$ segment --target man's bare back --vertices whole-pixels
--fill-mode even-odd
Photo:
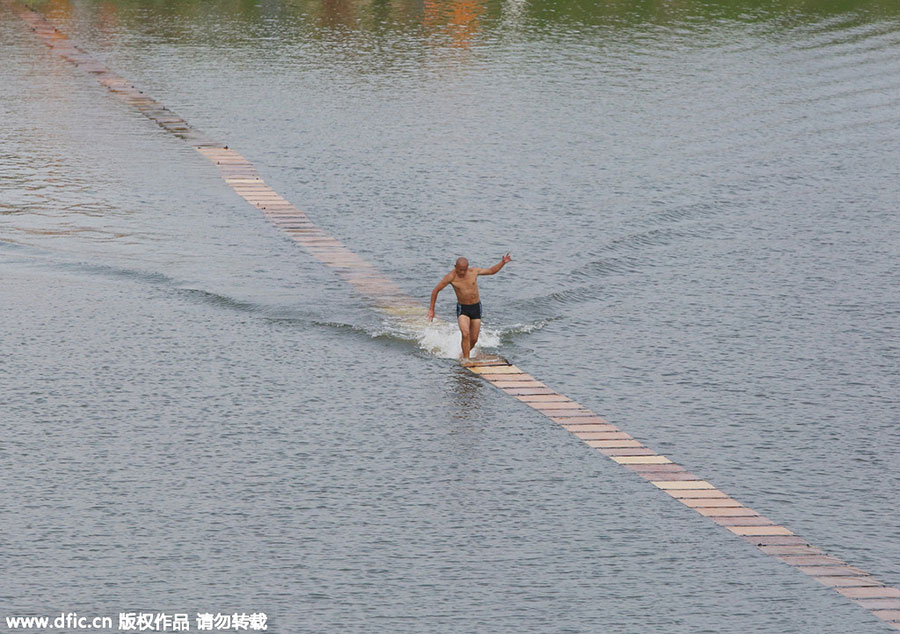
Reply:
[[[452,285],[458,301],[457,308],[457,317],[462,337],[462,358],[466,359],[477,341],[480,330],[481,316],[481,307],[477,281],[478,275],[492,275],[499,271],[506,264],[512,260],[508,252],[499,263],[489,268],[481,268],[469,267],[467,259],[460,257],[456,262],[454,269],[445,276],[432,292],[430,305],[427,315],[429,321],[433,320],[436,299],[439,292],[448,285]]]

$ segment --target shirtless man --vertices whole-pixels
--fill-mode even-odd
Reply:
[[[458,258],[452,271],[446,275],[432,291],[430,306],[427,313],[427,317],[430,322],[435,316],[435,303],[439,292],[449,284],[452,285],[457,297],[457,315],[458,323],[462,336],[461,346],[463,359],[467,359],[479,336],[482,312],[477,282],[478,275],[492,275],[496,273],[507,263],[511,261],[509,253],[502,257],[500,262],[489,268],[480,268],[470,267],[467,259],[463,257]]]

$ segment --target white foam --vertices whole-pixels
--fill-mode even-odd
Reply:
[[[420,348],[441,358],[458,358],[461,353],[461,334],[457,325],[442,321],[436,321],[428,323],[416,333],[415,338]],[[478,341],[470,356],[476,356],[483,348],[497,348],[500,343],[500,334],[488,328],[482,328]]]
[[[461,353],[461,334],[457,324],[437,319],[429,322],[423,317],[394,320],[388,326],[389,330],[395,335],[415,342],[422,350],[441,358],[458,358]],[[488,328],[482,328],[477,344],[470,355],[475,356],[484,349],[499,348],[501,333]]]

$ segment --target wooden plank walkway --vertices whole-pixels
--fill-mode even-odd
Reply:
[[[709,482],[654,450],[582,405],[561,394],[504,359],[497,357],[465,363],[467,370],[530,407],[582,440],[586,445],[644,479],[680,503],[755,546],[866,609],[894,629],[900,631],[900,591],[879,581],[872,575],[824,552],[787,528],[752,510]],[[353,286],[378,309],[398,319],[414,321],[424,319],[424,306],[335,238],[314,224],[307,215],[267,185],[251,162],[226,145],[213,141],[190,126],[186,121],[81,50],[39,13],[13,0],[0,0],[6,7],[20,16],[33,32],[57,54],[93,76],[115,96],[129,104],[169,132],[186,141],[217,167],[226,184],[274,225]]]

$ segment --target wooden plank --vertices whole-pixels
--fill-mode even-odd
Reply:
[[[655,477],[651,477],[651,481],[672,480],[674,476],[680,476],[688,473],[684,467],[675,463],[670,463],[666,464],[644,465],[625,465],[629,470],[638,472],[649,477],[655,475]],[[692,475],[688,480],[700,480],[701,478]]]
[[[725,498],[729,497],[727,494],[720,490],[716,489],[697,490],[693,489],[674,488],[664,490],[671,496],[677,498]]]
[[[473,372],[479,374],[525,374],[513,364],[502,366],[475,366],[468,368]]]
[[[573,402],[567,397],[554,392],[547,394],[530,394],[516,395],[516,399],[529,403],[544,403]]]
[[[585,408],[577,402],[566,399],[561,401],[547,402],[528,402],[527,404],[535,409],[542,410],[585,410]],[[592,411],[590,415],[594,415]]]
[[[591,432],[595,433],[608,432],[622,432],[618,428],[612,425],[600,423],[587,423],[578,425],[579,424],[562,425],[566,430],[572,432]]]
[[[619,428],[611,424],[604,418],[597,416],[586,417],[560,416],[553,416],[555,417],[550,417],[553,421],[567,428],[571,425],[600,424],[610,427],[619,432]]]
[[[854,602],[863,607],[869,610],[879,610],[883,609],[900,610],[900,599],[855,599]]]
[[[728,527],[731,526],[776,526],[775,522],[763,516],[750,516],[746,517],[714,517],[710,518],[716,523],[722,526]]]
[[[654,481],[653,484],[661,489],[677,489],[681,490],[696,489],[715,489],[715,487],[710,483],[704,480],[693,482],[681,482],[677,483],[664,481]]]
[[[685,470],[681,472],[670,472],[661,473],[657,471],[653,471],[644,469],[632,469],[645,479],[651,482],[656,482],[664,480],[670,482],[683,484],[701,480],[700,477]],[[629,465],[630,468],[636,465]]]
[[[705,517],[727,517],[750,516],[754,516],[759,515],[751,509],[744,507],[707,508],[695,508],[694,510]]]
[[[838,576],[842,577],[861,576],[871,576],[866,571],[850,566],[797,566],[797,569],[807,575],[816,577],[823,576]]]
[[[596,431],[592,429],[591,431],[587,431],[581,432],[568,430],[582,440],[634,440],[630,435],[625,432],[617,431]]]
[[[550,388],[504,388],[505,392],[513,396],[536,395],[542,395],[555,394],[555,391]]]
[[[610,456],[620,456],[624,457],[631,456],[655,456],[657,455],[655,451],[639,444],[637,447],[613,448],[599,447],[595,445],[591,445],[605,455]]]
[[[794,535],[791,531],[782,526],[776,525],[772,526],[731,526],[726,528],[736,535],[745,536],[758,536],[781,535]]]
[[[503,390],[512,389],[516,389],[546,387],[542,384],[538,382],[507,382],[502,383],[495,383],[494,385],[499,389]]]
[[[871,613],[880,619],[887,621],[896,622],[900,622],[900,610],[876,610]]]
[[[846,562],[834,557],[826,555],[782,555],[777,558],[790,565],[797,566],[839,565],[846,565]]]
[[[881,586],[882,584],[871,576],[853,576],[849,577],[827,576],[821,576],[819,577],[812,577],[817,581],[827,587],[834,588],[845,587],[843,588],[854,587],[870,587]]]
[[[778,546],[780,545],[764,546],[760,547],[761,550],[767,554],[775,556],[780,555],[801,555],[812,554],[825,555],[824,551],[807,544],[796,546]]]
[[[565,417],[594,417],[597,415],[589,410],[565,409],[540,409],[540,412],[550,418]]]
[[[671,462],[669,459],[663,456],[656,455],[652,456],[615,456],[610,458],[620,464],[663,464]]]
[[[883,586],[863,587],[843,588],[836,590],[846,597],[854,599],[865,598],[869,599],[882,598],[900,598],[900,590],[892,587]]]
[[[509,374],[487,373],[480,373],[480,376],[486,380],[498,386],[504,386],[511,383],[525,383],[533,385],[544,385],[529,375],[524,373]]]
[[[466,368],[475,367],[509,366],[512,365],[508,360],[498,355],[482,355],[477,358],[462,363]]]
[[[714,508],[737,507],[742,507],[743,505],[735,499],[728,497],[722,498],[680,498],[680,501],[687,506],[694,508]]]
[[[783,536],[778,535],[774,536],[745,536],[742,538],[756,546],[769,545],[800,545],[808,543],[804,538],[797,536]]]
[[[604,439],[600,440],[588,440],[586,441],[589,446],[597,448],[605,448],[609,449],[616,448],[643,448],[643,445],[639,441],[631,439]]]

